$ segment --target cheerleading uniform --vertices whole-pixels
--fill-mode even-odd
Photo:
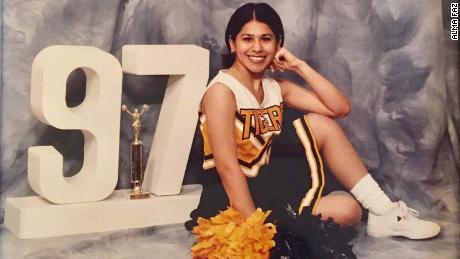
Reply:
[[[264,92],[264,99],[260,105],[254,95],[235,78],[221,70],[218,75],[209,83],[208,89],[217,83],[221,83],[227,86],[233,93],[235,97],[237,109],[235,113],[235,127],[238,161],[244,173],[247,177],[256,177],[261,166],[268,164],[272,141],[275,135],[279,135],[281,131],[283,106],[280,87],[276,81],[270,78],[266,77],[262,80],[262,84]],[[215,166],[213,155],[208,138],[208,130],[206,120],[206,115],[200,113],[200,128],[203,139],[204,157],[203,168],[205,171],[216,167]]]
[[[217,83],[221,83],[228,87],[234,94],[236,103],[235,120],[235,135],[237,147],[237,158],[243,172],[247,177],[248,186],[256,207],[260,207],[264,210],[272,210],[271,219],[275,222],[284,209],[289,205],[297,215],[307,210],[309,215],[320,199],[324,182],[324,175],[321,158],[316,146],[311,130],[305,117],[295,120],[291,123],[283,123],[283,101],[280,87],[277,81],[269,77],[263,77],[262,84],[264,92],[264,100],[259,104],[254,95],[234,77],[224,71],[220,71],[217,75],[209,84],[207,90]],[[229,203],[228,199],[216,169],[212,150],[209,142],[206,115],[201,113],[199,120],[204,158],[203,165],[203,172],[200,177],[203,190],[198,208],[191,213],[192,221],[185,224],[188,229],[194,226],[198,217],[208,218],[214,216],[220,211],[225,210]],[[294,156],[278,156],[270,161],[270,155],[272,146],[285,148],[287,141],[291,143],[287,152]],[[283,153],[282,149],[273,151],[277,153]]]

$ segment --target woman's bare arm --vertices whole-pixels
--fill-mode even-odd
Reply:
[[[216,166],[218,172],[232,207],[239,211],[243,216],[248,217],[256,210],[249,190],[246,178],[238,162],[235,135],[235,113],[236,109],[235,98],[233,94],[229,88],[222,84],[218,83],[210,88],[206,93],[202,102],[202,112],[205,113],[208,129],[208,135]]]
[[[309,90],[303,88],[288,80],[281,80],[282,92],[283,98],[288,104],[295,108],[307,111],[317,112],[330,117],[342,117],[347,115],[350,110],[350,104],[347,97],[341,93],[339,89],[328,80],[313,69],[305,62],[299,59],[287,50],[282,47],[276,54],[273,63],[275,68],[283,70],[290,70],[296,73],[300,76],[307,82],[311,89]]]

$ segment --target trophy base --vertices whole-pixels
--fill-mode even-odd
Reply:
[[[150,194],[148,193],[131,193],[130,196],[130,200],[142,199],[146,199],[150,197]]]

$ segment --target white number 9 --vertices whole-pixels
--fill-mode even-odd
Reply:
[[[119,136],[122,83],[122,70],[119,62],[111,55],[94,47],[84,46],[53,46],[45,49],[39,53],[35,59],[32,67],[31,88],[31,102],[32,110],[39,120],[60,129],[69,130],[77,129],[82,131],[84,135],[84,161],[81,171],[73,177],[63,177],[63,157],[53,146],[38,146],[29,148],[28,156],[28,180],[33,190],[51,202],[59,204],[85,202],[102,200],[112,193],[116,185],[118,177]],[[66,105],[65,99],[67,78],[71,72],[78,68],[82,68],[86,76],[86,98],[79,106],[71,108]]]

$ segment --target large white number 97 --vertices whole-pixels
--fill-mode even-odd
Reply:
[[[51,202],[59,204],[98,201],[110,195],[115,188],[118,176],[118,157],[122,72],[119,63],[113,56],[96,48],[83,46],[52,46],[40,52],[33,63],[31,93],[32,111],[42,122],[61,129],[78,129],[83,132],[85,139],[83,167],[79,173],[72,177],[63,177],[63,156],[51,146],[37,146],[29,149],[28,170],[29,182],[33,190]],[[171,195],[180,193],[183,178],[194,134],[195,125],[198,119],[198,106],[208,78],[209,64],[209,52],[205,49],[190,45],[128,45],[123,48],[123,71],[139,75],[170,75],[146,169],[144,185],[145,189],[157,195]],[[80,67],[85,71],[87,82],[86,97],[82,104],[74,108],[70,108],[65,104],[66,79],[72,71]]]
[[[52,46],[41,51],[35,59],[32,69],[32,87],[31,93],[32,111],[42,122],[64,130],[81,130],[85,137],[83,166],[80,172],[71,177],[63,177],[63,156],[51,146],[29,147],[28,174],[30,186],[42,197],[61,206],[51,204],[36,196],[7,199],[5,212],[5,225],[20,238],[32,238],[105,231],[183,222],[189,218],[189,212],[198,205],[200,190],[197,186],[185,187],[181,195],[172,195],[180,192],[186,165],[198,118],[197,109],[208,78],[209,64],[209,52],[205,49],[190,45],[130,45],[123,48],[123,71],[139,75],[170,75],[145,174],[144,188],[156,194],[169,196],[127,202],[127,190],[114,191],[118,177],[119,132],[121,100],[122,69],[118,61],[111,55],[96,48],[83,46]],[[66,82],[70,72],[81,67],[86,75],[87,83],[85,100],[78,107],[70,108],[65,103]]]

